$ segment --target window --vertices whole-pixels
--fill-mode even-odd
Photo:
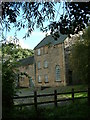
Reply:
[[[49,47],[45,46],[43,48],[43,54],[48,54],[48,48]]]
[[[41,83],[41,77],[42,76],[38,75],[38,83]]]
[[[48,75],[45,75],[45,83],[49,82],[48,81]]]
[[[45,54],[49,53],[48,52],[48,48],[49,47],[45,46]]]
[[[61,81],[60,78],[60,66],[58,65],[56,65],[56,81]]]
[[[43,47],[43,54],[45,54],[45,47]]]
[[[40,55],[40,49],[38,49],[38,55]]]
[[[39,61],[38,63],[38,69],[40,69],[41,68],[40,63]]]
[[[46,61],[44,61],[44,67],[47,68],[48,66],[48,62]]]

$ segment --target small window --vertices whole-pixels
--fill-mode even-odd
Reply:
[[[44,67],[47,68],[48,66],[48,62],[46,61],[44,61]]]
[[[61,81],[60,78],[60,66],[58,64],[56,67],[56,81]]]
[[[49,82],[48,81],[48,75],[45,75],[45,83]]]
[[[40,49],[38,49],[38,55],[40,55]]]
[[[39,61],[38,63],[38,69],[40,69],[41,68],[40,63]]]
[[[41,83],[41,77],[42,76],[38,75],[38,83]]]
[[[48,47],[45,47],[45,54],[48,54]]]
[[[43,54],[45,54],[45,47],[43,47]]]

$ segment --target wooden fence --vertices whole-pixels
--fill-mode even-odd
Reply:
[[[32,103],[25,103],[14,105],[20,107],[34,105],[36,110],[37,108],[37,106],[41,104],[54,103],[54,104],[57,108],[57,103],[63,101],[70,101],[70,100],[74,102],[76,99],[81,99],[88,98],[88,96],[84,97],[83,96],[81,97],[75,97],[75,93],[87,93],[88,91],[89,90],[81,91],[74,91],[74,90],[73,88],[71,92],[59,93],[58,94],[57,90],[54,90],[54,93],[50,94],[51,93],[45,94],[37,94],[37,91],[34,91],[34,95],[26,96],[20,96],[12,98],[15,100],[16,99],[21,99],[30,98],[34,98],[34,102]],[[54,100],[51,100],[42,102],[38,102],[38,98],[43,97],[48,97],[49,96],[53,96],[54,98]],[[58,96],[63,95],[67,95],[67,94],[71,95],[71,98],[57,99]]]

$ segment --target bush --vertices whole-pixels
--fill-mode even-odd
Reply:
[[[11,64],[9,60],[8,60],[2,64],[2,114],[3,112],[2,116],[5,117],[7,116],[8,112],[10,112],[13,108],[13,103],[14,105],[13,101],[13,97],[15,93],[14,88],[14,84],[15,74],[13,70],[14,64]]]

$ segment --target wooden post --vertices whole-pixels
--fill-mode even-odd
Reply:
[[[74,103],[74,89],[72,87],[72,100]]]
[[[54,103],[57,108],[57,90],[54,90]]]
[[[34,102],[35,108],[37,111],[37,93],[38,92],[34,91]]]

